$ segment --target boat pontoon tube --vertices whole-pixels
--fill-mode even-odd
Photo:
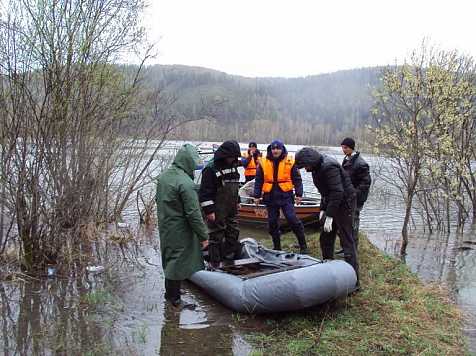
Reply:
[[[264,261],[260,266],[261,271],[269,270],[271,265],[289,269],[250,278],[234,275],[218,270],[204,270],[196,272],[189,279],[210,295],[230,308],[238,312],[254,314],[280,312],[298,310],[324,303],[332,299],[343,297],[355,290],[356,275],[351,265],[341,260],[330,260],[322,261],[309,256],[270,250],[258,244],[245,244],[243,251],[243,258],[259,258]]]

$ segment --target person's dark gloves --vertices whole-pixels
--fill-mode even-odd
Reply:
[[[254,158],[257,159],[260,157],[261,152],[257,149],[256,149],[253,155]]]

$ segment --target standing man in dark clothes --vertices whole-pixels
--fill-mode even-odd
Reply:
[[[245,179],[245,183],[254,179],[256,174],[257,167],[259,164],[261,153],[257,148],[257,143],[252,141],[249,144],[247,153],[244,153],[240,164],[244,167]]]
[[[312,148],[306,147],[297,152],[295,158],[295,163],[298,168],[305,168],[307,172],[312,172],[313,182],[321,196],[321,217],[326,216],[323,229],[320,236],[320,243],[323,259],[334,259],[334,250],[336,235],[338,230],[341,244],[344,251],[344,260],[354,268],[357,276],[357,281],[356,288],[360,288],[359,271],[359,266],[356,249],[353,239],[353,217],[356,205],[356,201],[355,190],[351,183],[348,175],[341,165],[333,157],[322,154]]]
[[[214,153],[214,157],[210,160],[203,170],[199,194],[200,205],[208,220],[209,243],[208,248],[210,260],[214,263],[234,259],[235,251],[239,246],[238,240],[239,236],[239,230],[237,218],[239,199],[238,195],[240,175],[238,171],[238,158],[242,156],[239,144],[233,140],[229,140],[220,145]]]
[[[267,207],[268,213],[268,224],[269,232],[273,240],[274,250],[281,250],[281,243],[280,238],[281,234],[279,222],[280,212],[281,209],[287,221],[298,240],[301,254],[307,254],[308,250],[305,238],[304,230],[304,226],[295,213],[294,202],[298,205],[302,202],[303,186],[301,176],[292,159],[287,157],[287,151],[283,143],[278,140],[274,140],[267,148],[267,155],[265,159],[262,159],[256,174],[254,191],[253,195],[255,204],[258,205],[262,194],[264,203]],[[293,190],[295,188],[295,198]]]
[[[195,305],[181,301],[180,292],[181,280],[186,279],[199,270],[204,269],[204,264],[201,250],[207,247],[208,240],[207,229],[200,210],[197,191],[193,178],[193,172],[200,159],[195,147],[186,143],[177,153],[171,166],[160,174],[157,181],[156,200],[162,264],[165,276],[166,299],[175,307],[187,308]]]
[[[371,183],[371,179],[369,166],[365,160],[361,157],[360,152],[355,151],[355,142],[352,138],[346,137],[341,144],[342,150],[345,156],[342,163],[343,168],[345,169],[349,176],[352,184],[356,192],[357,205],[354,217],[353,237],[356,248],[358,249],[359,239],[360,214],[368,196]],[[344,253],[342,248],[335,252],[338,254]]]

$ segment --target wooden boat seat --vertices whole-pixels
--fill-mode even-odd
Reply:
[[[259,258],[244,258],[246,259],[241,259],[229,261],[225,261],[217,263],[212,263],[212,266],[217,269],[221,269],[234,268],[238,266],[242,266],[255,264],[264,262]]]
[[[267,271],[252,273],[244,275],[243,277],[245,277],[248,279],[254,278],[262,276],[276,273],[281,272],[287,271],[299,268],[302,268],[302,266],[297,265],[295,266],[282,267]]]

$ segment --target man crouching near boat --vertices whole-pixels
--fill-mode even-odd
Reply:
[[[194,170],[200,159],[196,150],[191,144],[185,144],[177,153],[171,166],[160,174],[157,181],[156,200],[162,264],[165,276],[165,286],[166,290],[165,297],[174,307],[189,308],[196,306],[181,300],[180,293],[181,280],[186,279],[199,270],[204,269],[202,250],[208,246],[208,236],[207,229],[200,210],[197,191],[193,178]]]
[[[295,164],[299,169],[304,167],[307,172],[312,172],[313,182],[321,195],[320,218],[326,217],[320,237],[320,243],[323,259],[334,259],[334,248],[337,231],[339,231],[340,244],[344,251],[344,260],[354,268],[357,278],[356,288],[360,290],[359,271],[359,266],[356,249],[353,238],[353,222],[356,205],[356,197],[355,190],[351,183],[349,176],[342,166],[338,163],[336,159],[328,155],[322,154],[311,148],[305,147],[296,152],[295,158]]]

